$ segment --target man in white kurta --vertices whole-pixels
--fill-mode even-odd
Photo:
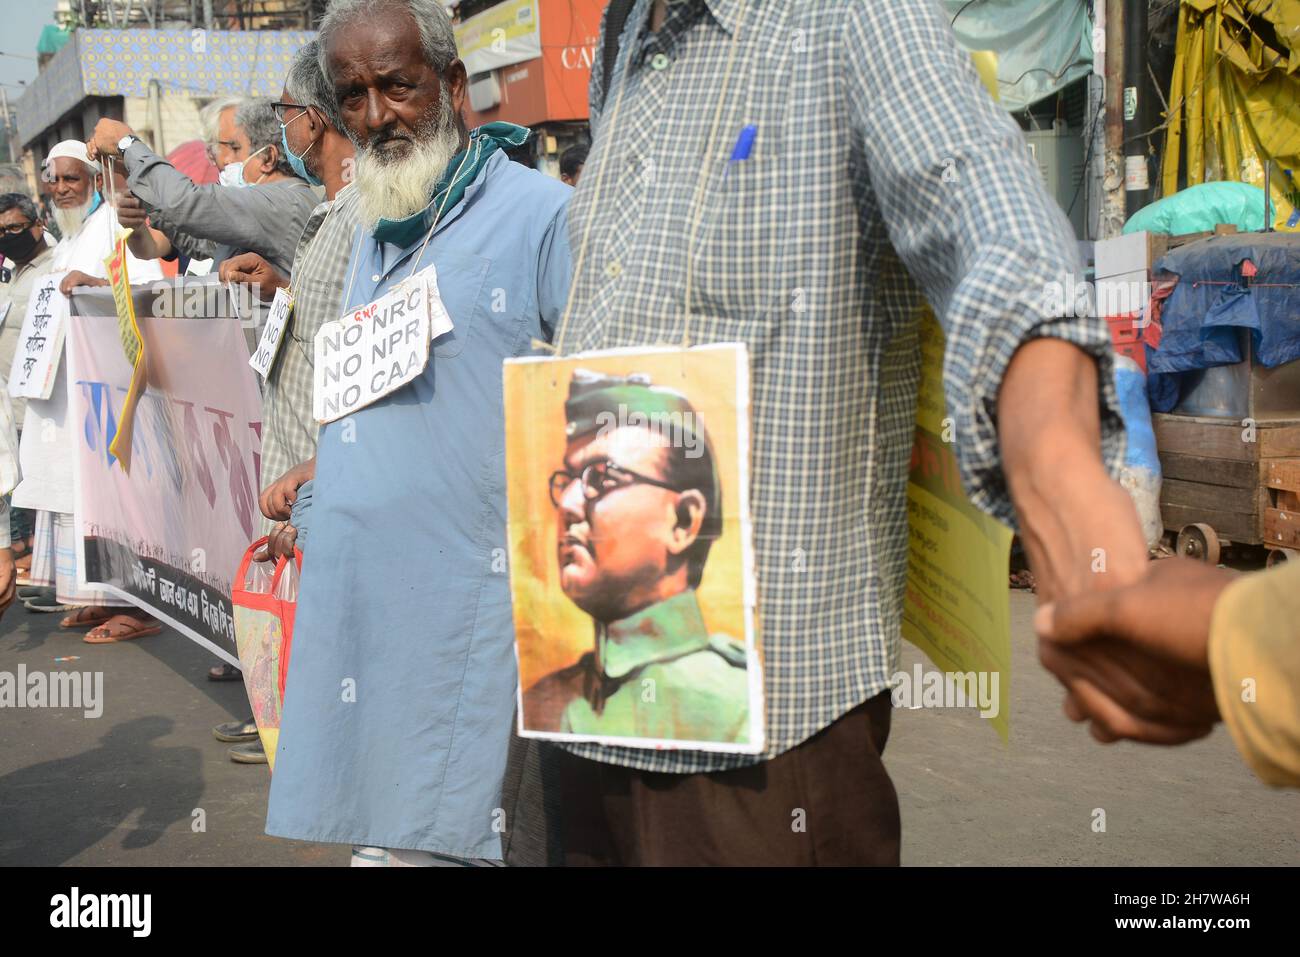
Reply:
[[[69,394],[66,356],[61,362],[49,399],[28,399],[20,445],[22,481],[13,493],[13,505],[38,510],[31,576],[34,584],[54,584],[59,604],[83,606],[60,622],[64,628],[90,628],[85,640],[95,643],[133,638],[161,630],[148,616],[114,613],[117,608],[130,606],[99,591],[78,589],[73,477],[76,464],[76,431],[69,417]],[[98,167],[87,160],[84,141],[67,140],[52,148],[42,172],[55,202],[55,219],[63,234],[50,261],[48,272],[69,272],[60,289],[66,296],[74,285],[107,284],[106,260],[120,227],[105,194],[106,187]],[[163,278],[157,260],[140,260],[128,253],[128,274],[134,284]]]

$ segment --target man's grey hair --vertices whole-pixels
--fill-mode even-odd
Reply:
[[[285,82],[285,91],[292,100],[302,105],[315,107],[336,130],[342,129],[332,84],[326,79],[320,64],[318,41],[312,41],[296,53]]]
[[[341,28],[363,17],[368,17],[384,9],[394,8],[409,12],[416,22],[426,62],[440,75],[457,56],[454,32],[450,19],[439,0],[333,0],[320,24],[318,34],[320,65],[324,75],[332,84],[333,80],[327,60],[328,49],[332,40]]]
[[[0,194],[0,215],[16,208],[19,213],[34,224],[41,221],[37,206],[31,198],[24,194],[18,193]]]
[[[199,116],[203,140],[210,145],[215,145],[220,138],[219,129],[219,122],[220,114],[228,108],[237,107],[243,102],[243,98],[231,96],[214,100],[199,110]]]
[[[278,158],[274,170],[289,176],[297,176],[285,156],[281,138],[281,125],[274,112],[272,100],[264,98],[252,98],[242,101],[236,112],[235,119],[236,125],[243,129],[250,142],[249,156],[268,146],[274,146]]]

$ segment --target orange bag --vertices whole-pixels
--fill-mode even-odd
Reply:
[[[248,547],[241,562],[232,590],[237,651],[255,722],[272,772],[277,748],[296,606],[297,582],[301,570],[302,554],[296,549],[293,563],[281,558],[271,572],[268,562],[253,562],[253,555],[265,547],[269,539],[262,537]]]

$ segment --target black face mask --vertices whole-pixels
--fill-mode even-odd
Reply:
[[[31,227],[16,235],[0,234],[0,252],[6,259],[18,262],[23,262],[27,260],[39,241],[37,237],[33,235]]]

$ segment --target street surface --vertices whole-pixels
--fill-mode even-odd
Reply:
[[[1011,740],[1006,746],[974,711],[897,710],[885,757],[902,803],[904,865],[1294,865],[1300,862],[1300,793],[1267,789],[1241,763],[1223,726],[1207,740],[1172,750],[1125,744],[1103,747],[1062,715],[1060,687],[1037,663],[1031,625],[1032,595],[1011,593],[1013,640]],[[103,715],[89,720],[77,709],[0,710],[0,865],[346,865],[350,855],[345,847],[302,844],[268,837],[263,832],[269,777],[265,766],[234,765],[210,732],[212,725],[248,714],[242,683],[211,683],[204,677],[213,657],[174,631],[120,645],[87,646],[78,632],[59,631],[57,615],[33,614],[16,605],[0,621],[0,672],[72,670],[103,671]],[[908,671],[923,656],[905,644],[902,668]],[[1105,811],[1105,832],[1093,831],[1097,808]]]

